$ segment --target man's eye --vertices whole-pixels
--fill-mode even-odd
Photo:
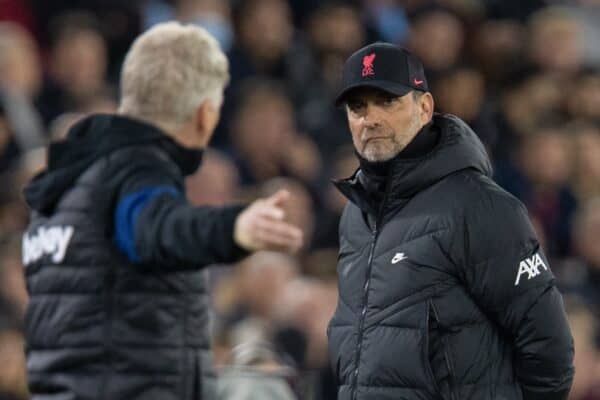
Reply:
[[[387,97],[383,99],[382,100],[382,104],[387,106],[391,105],[396,101],[396,97]]]
[[[358,101],[348,101],[348,108],[353,111],[357,111],[363,108],[364,106],[364,102]]]

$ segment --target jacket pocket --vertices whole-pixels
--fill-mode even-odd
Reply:
[[[444,326],[440,319],[435,305],[431,299],[428,302],[427,352],[427,365],[432,376],[437,392],[446,400],[459,400],[456,392],[454,366],[453,361],[451,357],[447,340],[447,335],[451,330]]]
[[[440,388],[434,371],[433,364],[435,361],[435,356],[438,352],[436,346],[438,342],[436,339],[436,332],[433,326],[432,328],[433,317],[433,313],[430,301],[428,301],[427,316],[426,329],[425,333],[426,337],[424,342],[425,344],[425,352],[424,361],[425,371],[436,393],[440,394]]]

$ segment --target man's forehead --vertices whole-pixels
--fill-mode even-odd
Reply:
[[[358,87],[353,89],[347,93],[346,98],[348,100],[354,100],[371,98],[375,98],[386,97],[386,98],[393,97],[402,97],[381,89],[372,87],[365,86],[363,87]]]

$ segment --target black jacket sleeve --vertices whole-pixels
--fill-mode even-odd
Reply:
[[[554,278],[547,260],[540,247],[524,206],[520,202],[506,194],[496,193],[473,205],[466,212],[464,222],[464,234],[462,238],[463,258],[460,263],[464,268],[462,275],[466,287],[479,306],[498,326],[514,345],[514,366],[525,400],[560,400],[567,399],[574,373],[573,360],[573,342],[561,296],[554,284]]]
[[[189,204],[185,197],[182,177],[169,165],[162,161],[147,162],[137,163],[122,184],[116,204],[115,223],[118,232],[120,228],[123,246],[131,261],[142,264],[151,264],[174,268],[197,268],[212,264],[233,262],[247,255],[247,252],[236,244],[233,238],[235,220],[244,206],[208,207],[195,207]]]

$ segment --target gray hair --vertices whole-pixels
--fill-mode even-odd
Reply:
[[[152,122],[164,128],[177,129],[192,117],[193,113],[204,100],[211,100],[217,107],[222,103],[222,91],[229,81],[228,62],[217,41],[203,28],[191,25],[183,25],[177,22],[160,23],[150,29],[136,39],[126,56],[121,74],[121,99],[119,112],[123,114]]]

